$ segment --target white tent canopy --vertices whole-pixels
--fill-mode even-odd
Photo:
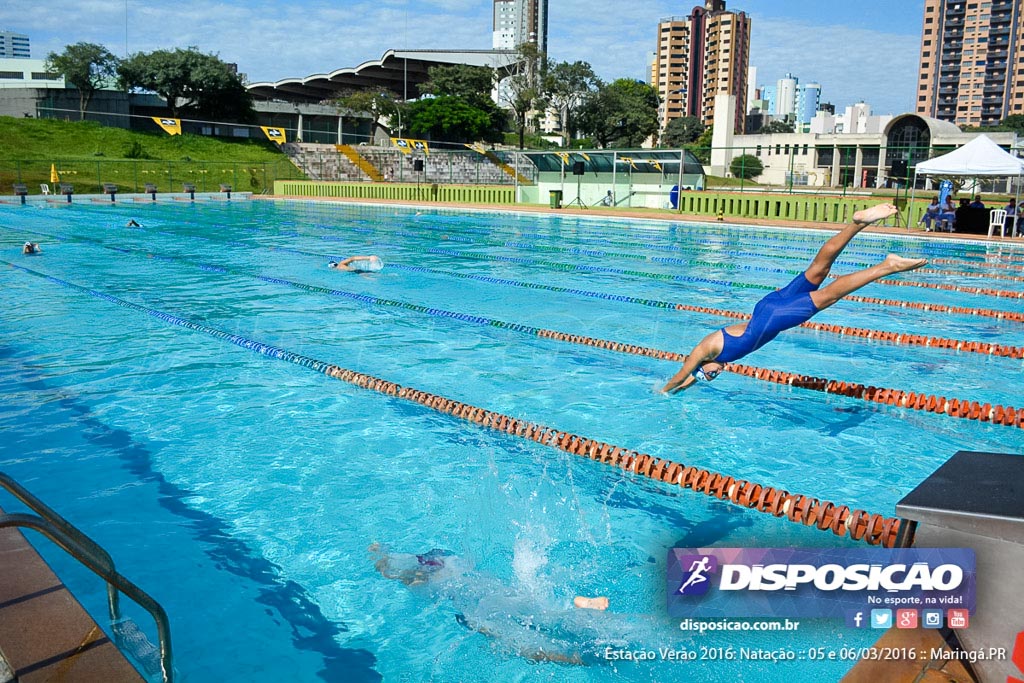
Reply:
[[[922,175],[977,176],[1015,176],[1024,175],[1024,160],[1016,157],[1005,151],[985,135],[980,135],[967,144],[949,153],[917,164],[915,174]]]
[[[918,175],[932,176],[1003,177],[1017,178],[1016,189],[1015,206],[1019,205],[1020,180],[1024,173],[1024,160],[1016,157],[1000,148],[991,138],[981,134],[960,148],[941,156],[919,163],[915,166],[910,205],[912,208]],[[907,229],[910,230],[910,213],[912,209],[908,207]]]

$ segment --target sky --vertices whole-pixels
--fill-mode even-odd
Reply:
[[[324,73],[379,59],[387,49],[490,49],[492,0],[224,0],[220,2],[182,0],[172,3],[107,0],[3,0],[0,4],[0,29],[29,35],[34,59],[77,42],[100,43],[116,55],[192,46],[236,64],[251,82],[272,81]],[[746,12],[752,17],[751,66],[757,67],[757,85],[772,85],[789,72],[803,82],[819,82],[823,99],[841,109],[862,100],[872,106],[874,114],[897,114],[913,110],[924,0],[860,0],[846,4],[824,0],[728,0],[727,9]],[[648,81],[647,65],[656,45],[657,23],[662,18],[687,15],[699,1],[671,2],[660,0],[549,0],[549,56],[556,61],[586,61],[606,81],[627,77]]]

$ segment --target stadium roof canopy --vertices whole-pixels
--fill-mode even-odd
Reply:
[[[252,83],[246,87],[255,100],[281,100],[299,103],[313,103],[335,98],[344,91],[385,87],[405,99],[415,99],[421,95],[420,86],[427,81],[429,68],[435,66],[461,65],[487,66],[497,69],[506,69],[517,61],[518,53],[513,50],[389,50],[378,60],[364,62],[355,68],[344,68],[323,74],[315,74],[300,78],[289,78],[273,82]]]

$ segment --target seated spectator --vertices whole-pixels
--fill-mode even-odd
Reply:
[[[954,226],[959,225],[963,228],[971,223],[971,217],[973,208],[969,199],[965,198],[962,198],[955,212],[955,217]]]
[[[982,201],[981,195],[976,195],[973,202],[968,205],[972,208],[980,209],[984,209],[986,207]]]
[[[941,207],[938,197],[934,197],[931,203],[927,207],[918,224],[919,225],[924,224],[926,228],[926,231],[931,231],[933,222],[938,221],[941,214]]]
[[[942,227],[951,232],[953,232],[957,216],[957,211],[953,204],[951,197],[947,196],[945,204],[942,206],[940,214],[936,223],[936,231]],[[961,200],[961,208],[966,206],[967,200]]]
[[[1010,200],[1006,208],[1007,212],[1007,218],[1005,224],[1007,233],[1012,236],[1018,236],[1024,233],[1024,228],[1019,221],[1018,217],[1024,210],[1024,202],[1014,207],[1013,200]]]

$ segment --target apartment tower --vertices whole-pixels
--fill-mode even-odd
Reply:
[[[1022,17],[1023,0],[925,0],[916,113],[966,126],[983,126],[996,124],[1010,114],[1024,114],[1024,65],[1021,41],[1024,36]]]
[[[28,36],[26,35],[5,30],[0,30],[0,58],[30,58],[30,41]]]
[[[662,19],[658,26],[658,44],[651,67],[651,84],[658,92],[661,99],[660,121],[662,130],[672,118],[695,116],[706,125],[713,125],[715,99],[718,94],[725,93],[735,96],[736,108],[733,118],[736,133],[742,133],[746,109],[751,21],[747,13],[726,11],[726,0],[706,0],[703,7],[695,7],[688,16]]]
[[[542,53],[547,53],[548,24],[548,0],[493,0],[493,21],[492,48],[513,50],[525,43],[534,43]]]

